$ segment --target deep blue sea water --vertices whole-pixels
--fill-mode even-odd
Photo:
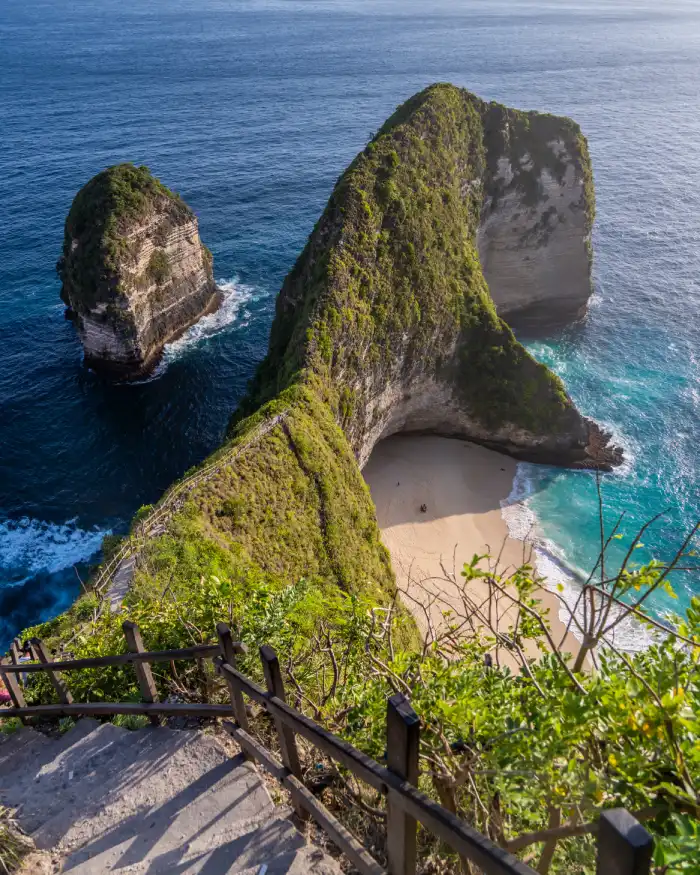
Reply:
[[[511,0],[178,0],[3,0],[0,32],[0,644],[25,624],[51,615],[71,601],[105,531],[122,531],[139,505],[155,500],[171,481],[214,448],[265,347],[276,294],[342,170],[398,103],[432,81],[450,81],[510,105],[572,115],[590,139],[598,200],[595,246],[595,297],[585,324],[530,347],[561,374],[582,409],[613,427],[627,446],[630,464],[605,482],[606,515],[627,507],[630,529],[663,505],[671,514],[646,541],[648,550],[664,554],[700,511],[698,464],[700,435],[700,4],[696,2],[519,2]],[[133,386],[107,385],[82,367],[78,340],[63,314],[54,264],[60,252],[65,217],[75,192],[104,166],[127,160],[145,164],[198,211],[202,237],[215,255],[215,274],[229,292],[225,309],[170,349],[156,379]],[[543,536],[559,556],[576,567],[588,568],[598,551],[594,484],[590,475],[521,468]],[[681,583],[688,594],[695,582],[688,576]]]

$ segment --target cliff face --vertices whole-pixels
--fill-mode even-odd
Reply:
[[[569,324],[584,313],[591,293],[590,268],[591,259],[590,238],[595,208],[591,166],[586,142],[577,125],[569,119],[534,113],[523,113],[492,104],[482,110],[487,167],[484,182],[484,199],[477,239],[480,262],[498,313],[514,328],[534,333]]]
[[[63,254],[57,268],[63,283],[61,297],[73,313],[88,366],[126,379],[141,376],[154,366],[165,344],[218,305],[219,299],[213,277],[211,255],[200,241],[196,217],[185,203],[154,178],[146,168],[123,164],[99,173],[76,196],[66,222]]]
[[[423,431],[466,438],[529,460],[578,467],[609,467],[618,457],[596,425],[577,412],[559,379],[530,356],[497,313],[478,258],[477,237],[506,238],[514,225],[508,204],[529,200],[527,222],[540,223],[554,188],[549,179],[571,180],[571,169],[557,145],[557,132],[579,130],[570,121],[528,114],[529,128],[509,122],[509,110],[484,103],[463,89],[438,84],[417,95],[397,110],[340,180],[305,249],[280,291],[267,360],[261,366],[248,410],[299,379],[308,382],[330,405],[362,465],[378,440],[400,431]],[[509,141],[518,161],[517,177],[506,183],[503,150]],[[527,267],[530,250],[547,249],[545,231],[517,254]],[[502,306],[514,308],[514,283],[501,282]],[[575,210],[565,209],[586,223],[590,221],[584,202]],[[529,277],[534,288],[546,259],[542,256]],[[579,244],[586,259],[583,275],[587,283],[588,263],[582,234]],[[523,127],[515,143],[508,132]],[[501,233],[498,216],[507,223]]]

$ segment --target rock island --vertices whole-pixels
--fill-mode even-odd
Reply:
[[[143,376],[156,364],[164,346],[205,314],[217,308],[220,298],[213,277],[211,252],[200,242],[197,218],[187,205],[143,167],[123,163],[99,173],[82,188],[74,200],[66,222],[63,252],[56,268],[62,281],[61,297],[72,315],[83,347],[85,363],[95,370],[118,378],[131,379]]]

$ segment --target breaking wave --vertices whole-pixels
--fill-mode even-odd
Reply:
[[[75,519],[59,524],[24,517],[18,520],[7,520],[0,524],[0,586],[20,586],[38,574],[54,574],[72,566],[89,560],[100,551],[103,538],[112,531],[95,528],[88,530],[80,528]]]
[[[152,373],[142,380],[134,381],[130,385],[141,385],[154,381],[163,375],[171,364],[181,358],[190,350],[234,325],[239,329],[246,328],[252,316],[246,305],[255,303],[263,298],[268,297],[268,293],[241,282],[235,275],[231,280],[217,280],[217,287],[224,297],[221,306],[214,312],[206,315],[188,329],[178,338],[165,346],[162,359]]]
[[[221,306],[214,312],[203,317],[186,331],[181,337],[166,346],[163,361],[166,366],[181,357],[186,350],[212,337],[240,320],[245,323],[250,316],[245,306],[256,301],[263,296],[253,287],[240,282],[237,276],[229,280],[219,280],[216,285],[224,297]]]
[[[517,467],[512,489],[507,499],[501,501],[501,514],[507,526],[510,537],[522,541],[526,540],[533,545],[536,571],[544,580],[547,588],[562,599],[558,618],[567,625],[571,612],[575,608],[582,585],[588,576],[587,572],[571,564],[559,546],[543,535],[536,516],[528,502],[534,490],[527,463],[520,463]],[[628,617],[613,631],[612,640],[615,646],[630,652],[644,649],[652,640],[650,633],[633,619]],[[575,637],[580,638],[573,627]],[[616,616],[613,610],[611,617]]]

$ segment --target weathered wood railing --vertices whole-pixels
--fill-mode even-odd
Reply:
[[[246,756],[258,763],[289,791],[296,814],[303,819],[311,816],[363,875],[416,875],[418,823],[486,875],[536,875],[533,869],[418,790],[420,723],[407,698],[399,694],[387,699],[387,763],[383,766],[286,703],[279,660],[271,646],[259,648],[266,690],[236,669],[236,657],[247,652],[245,645],[233,641],[229,628],[221,622],[217,627],[218,643],[165,651],[145,652],[139,630],[134,623],[123,623],[129,653],[76,660],[53,661],[45,645],[36,638],[29,643],[34,662],[19,662],[19,644],[16,640],[0,664],[0,672],[14,705],[0,710],[0,717],[19,717],[26,722],[29,718],[65,715],[111,716],[117,714],[146,715],[156,724],[164,716],[222,717],[226,731],[236,740]],[[302,738],[387,798],[387,869],[378,863],[351,832],[320,802],[304,783],[296,736]],[[595,830],[598,836],[597,875],[649,875],[653,842],[650,835],[626,810],[616,809],[603,812]],[[210,657],[227,684],[232,703],[160,703],[150,666],[157,663]],[[75,703],[59,672],[127,664],[134,666],[143,701],[139,703]],[[244,696],[258,703],[274,720],[282,762],[250,734]],[[59,698],[58,704],[27,706],[18,676],[47,672]]]

